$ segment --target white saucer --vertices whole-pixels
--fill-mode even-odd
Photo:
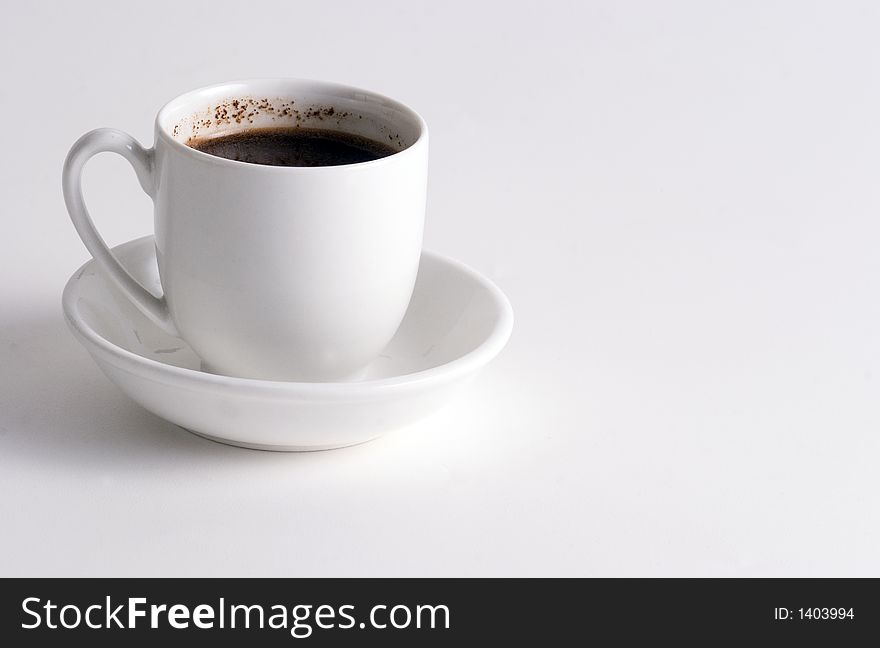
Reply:
[[[155,414],[206,438],[234,445],[267,450],[317,450],[341,447],[367,441],[385,432],[413,422],[444,404],[454,393],[502,350],[510,335],[514,318],[508,300],[494,284],[466,266],[437,254],[424,252],[412,301],[398,333],[380,357],[368,367],[358,382],[316,383],[279,382],[227,377],[201,371],[199,359],[181,339],[169,336],[142,316],[90,260],[66,284],[62,305],[69,325],[106,375],[131,398]],[[116,257],[140,282],[160,294],[153,238],[149,235],[114,248]]]

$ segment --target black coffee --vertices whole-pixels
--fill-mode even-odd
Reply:
[[[191,138],[186,145],[202,152],[232,160],[264,165],[303,167],[312,167],[342,165],[370,161],[391,155],[399,150],[384,143],[359,136],[331,130],[304,128],[256,128],[225,135]]]

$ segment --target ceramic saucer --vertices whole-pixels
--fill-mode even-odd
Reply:
[[[464,265],[435,253],[424,252],[412,301],[396,337],[356,382],[317,383],[268,381],[228,377],[201,371],[199,359],[181,339],[169,336],[138,312],[92,260],[80,268],[68,282],[63,293],[63,308],[70,327],[106,375],[132,399],[155,414],[201,436],[232,445],[269,450],[320,450],[346,446],[370,440],[385,432],[412,423],[438,408],[504,348],[512,329],[513,315],[508,300],[494,284]],[[152,235],[116,247],[113,252],[132,275],[158,294],[160,287]]]

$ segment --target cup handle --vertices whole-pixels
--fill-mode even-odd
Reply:
[[[62,181],[64,198],[71,220],[87,249],[134,305],[153,322],[172,335],[178,335],[170,316],[165,297],[156,297],[139,283],[117,260],[97,231],[85,205],[81,185],[83,168],[90,158],[101,152],[114,152],[125,158],[133,166],[142,189],[154,199],[154,149],[144,149],[133,137],[119,130],[107,128],[100,128],[87,133],[78,139],[68,154],[64,164]]]

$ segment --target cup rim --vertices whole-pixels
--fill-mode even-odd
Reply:
[[[293,77],[255,77],[211,84],[187,91],[166,102],[159,110],[155,119],[156,144],[161,141],[175,151],[194,160],[224,167],[257,170],[269,173],[325,173],[343,169],[366,168],[394,163],[414,154],[426,146],[428,141],[428,129],[427,124],[420,114],[406,104],[382,94],[354,86],[333,82]],[[209,154],[190,147],[174,138],[165,124],[167,113],[192,100],[197,96],[216,92],[226,87],[269,83],[288,84],[305,84],[330,90],[362,94],[394,107],[409,116],[418,127],[417,137],[410,146],[384,157],[368,161],[348,164],[313,167],[279,166],[258,164],[224,158]]]

